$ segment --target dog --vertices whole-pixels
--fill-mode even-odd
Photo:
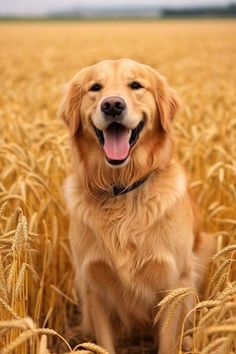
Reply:
[[[172,127],[172,122],[179,106],[178,98],[166,79],[149,66],[127,59],[106,60],[82,69],[67,85],[58,113],[69,128],[72,160],[72,173],[65,182],[65,197],[70,219],[69,237],[76,271],[75,282],[81,303],[83,331],[91,335],[111,354],[115,354],[115,344],[120,328],[129,331],[147,326],[153,329],[157,344],[157,354],[171,354],[178,353],[180,342],[180,333],[183,320],[193,306],[191,298],[187,298],[174,313],[173,318],[166,330],[162,331],[165,315],[160,320],[157,325],[153,325],[156,307],[171,289],[178,287],[188,287],[200,290],[213,249],[213,242],[206,234],[201,233],[193,202],[188,190],[188,180],[185,170],[175,158],[173,153],[174,145]],[[190,350],[191,341],[187,340],[182,343],[185,350]]]

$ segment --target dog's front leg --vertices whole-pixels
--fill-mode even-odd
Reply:
[[[109,352],[109,354],[115,354],[114,338],[111,324],[110,322],[108,310],[106,309],[106,305],[104,300],[96,293],[91,289],[87,293],[87,303],[88,309],[87,309],[90,313],[90,317],[92,322],[92,326],[95,334],[97,344],[101,346]]]
[[[184,318],[190,310],[190,307],[188,303],[184,303],[180,305],[179,304],[179,308],[175,309],[175,313],[174,313],[172,318],[166,328],[164,328],[166,325],[166,321],[168,321],[167,316],[163,315],[158,324],[157,334],[158,340],[158,354],[178,354],[180,345],[180,336],[183,322]],[[183,341],[182,346],[183,351],[191,351],[191,339],[187,336]]]
[[[163,314],[158,322],[157,327],[157,333],[158,349],[158,354],[178,354],[180,347],[180,341],[181,331],[185,317],[186,317],[193,307],[193,297],[191,294],[184,299],[182,301],[174,311],[171,319],[168,319],[169,314]],[[182,349],[185,353],[185,351],[191,351],[192,342],[190,337],[185,337],[182,342]],[[193,287],[191,279],[187,280],[185,279],[177,286],[182,287]],[[191,324],[191,319],[189,316],[186,322],[185,330],[190,328]]]
[[[157,334],[158,354],[177,354],[178,352],[179,342],[177,339],[177,333],[178,333],[177,329],[180,325],[179,321],[180,311],[178,308],[175,312],[174,316],[171,321],[172,322],[168,324],[167,328],[164,328],[166,324],[167,317],[163,314],[162,317],[159,321],[157,327]]]

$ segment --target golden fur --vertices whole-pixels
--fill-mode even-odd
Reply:
[[[106,348],[110,354],[115,354],[115,341],[118,326],[127,330],[143,325],[153,326],[154,307],[166,295],[168,290],[179,286],[200,288],[213,245],[206,234],[199,233],[199,228],[188,191],[188,185],[186,174],[181,166],[173,157],[173,144],[171,124],[178,107],[178,102],[175,94],[164,78],[151,68],[128,59],[104,61],[80,71],[68,84],[59,111],[60,115],[68,125],[70,131],[73,162],[73,173],[67,180],[65,186],[65,194],[70,217],[70,229],[69,234],[76,272],[76,282],[81,302],[84,331],[93,335],[98,343]],[[146,122],[137,142],[132,149],[127,163],[115,168],[111,166],[105,161],[103,149],[99,144],[93,128],[99,122],[99,109],[102,98],[117,94],[125,99],[128,109],[127,124],[133,127],[141,117]],[[170,325],[164,332],[160,332],[164,317],[154,329],[159,354],[173,354],[178,352],[178,339],[183,319],[192,306],[191,299],[187,299],[176,312]],[[129,186],[149,174],[148,179],[137,188],[123,195],[112,196],[112,185]],[[131,90],[129,84],[134,79],[142,83],[143,88],[139,90]],[[89,88],[95,82],[102,83],[102,91],[91,92]],[[185,349],[189,349],[190,340],[184,342]]]

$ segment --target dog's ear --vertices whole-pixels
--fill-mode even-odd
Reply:
[[[79,128],[80,122],[80,110],[82,95],[82,88],[84,79],[87,72],[87,68],[80,71],[72,80],[65,85],[63,97],[58,110],[58,116],[63,119],[69,128],[70,134],[73,137]]]
[[[170,132],[171,128],[171,124],[174,117],[179,107],[179,100],[175,92],[169,85],[166,79],[154,70],[152,69],[153,74],[154,78],[154,95],[159,115],[160,121],[161,126],[164,132]]]

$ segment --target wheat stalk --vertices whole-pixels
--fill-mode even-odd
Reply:
[[[10,314],[11,314],[13,318],[17,319],[21,319],[20,318],[16,312],[10,307],[6,301],[4,301],[0,296],[0,303],[5,310]]]
[[[158,307],[160,308],[158,312],[155,317],[154,323],[156,324],[159,320],[168,307],[169,306],[174,305],[171,307],[171,311],[170,316],[172,316],[172,313],[181,301],[187,296],[193,293],[196,294],[196,292],[194,289],[190,288],[178,288],[173,290],[155,307],[159,306]]]
[[[0,329],[7,329],[16,328],[24,330],[29,329],[34,329],[35,327],[35,325],[31,318],[27,317],[26,318],[22,318],[14,320],[4,321],[0,321]]]
[[[73,351],[74,353],[74,350],[79,349],[78,352],[79,353],[87,352],[89,354],[109,354],[106,350],[99,346],[93,343],[84,343],[77,346],[73,349]]]
[[[36,329],[30,329],[26,330],[19,335],[15,340],[8,345],[2,349],[2,354],[7,354],[13,351],[13,350],[21,345],[29,339],[36,335],[46,334],[47,335],[53,335],[59,337],[66,345],[69,349],[70,350],[72,350],[70,346],[66,340],[60,335],[55,331],[51,329],[47,328],[43,329],[39,329],[35,328]]]

